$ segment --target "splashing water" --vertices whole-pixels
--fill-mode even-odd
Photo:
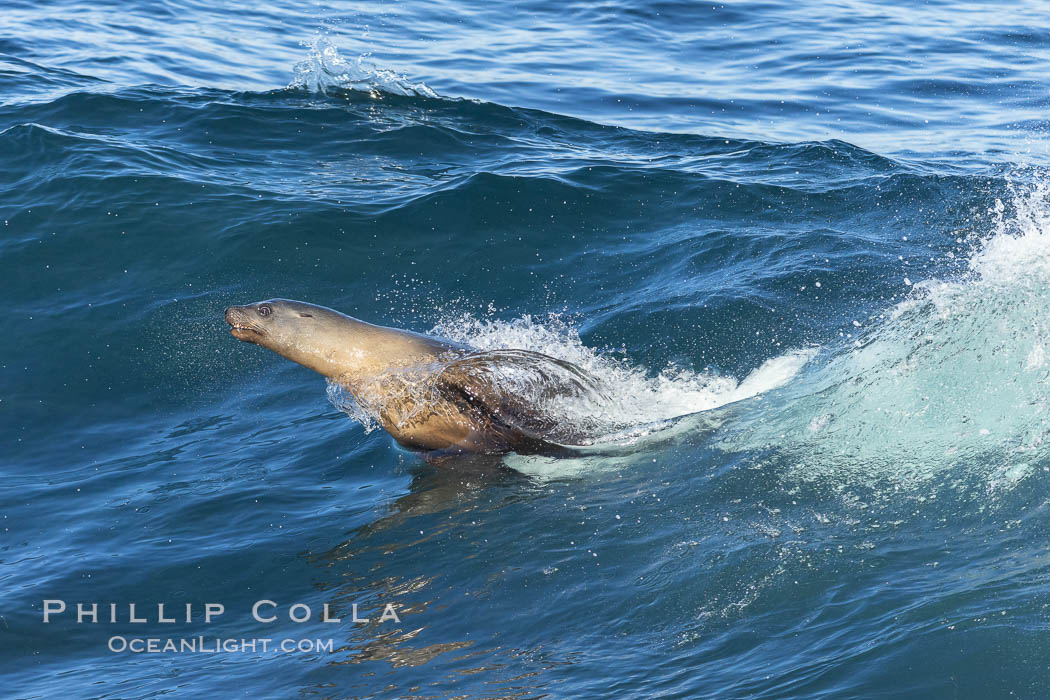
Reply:
[[[448,319],[438,324],[431,332],[483,350],[513,347],[545,354],[576,365],[596,378],[606,387],[611,400],[605,408],[607,422],[619,429],[662,422],[756,396],[786,384],[815,353],[814,349],[795,350],[767,361],[741,382],[732,377],[669,366],[654,377],[644,368],[633,365],[625,360],[584,345],[577,330],[556,314],[542,320],[529,316],[507,322],[482,320],[467,316]]]
[[[876,484],[887,480],[912,487],[946,475],[956,480],[975,474],[990,488],[1010,487],[1034,472],[1047,456],[1045,443],[1050,431],[1050,365],[1047,355],[1050,339],[1050,187],[1045,177],[1026,187],[1012,187],[1009,206],[998,200],[992,210],[993,228],[970,256],[968,272],[955,281],[928,280],[915,285],[909,297],[878,318],[866,336],[791,387],[778,400],[740,417],[721,436],[721,445],[730,450],[774,448],[791,452],[798,464],[796,476],[806,479]]]
[[[671,367],[655,376],[623,359],[583,345],[577,330],[555,314],[542,320],[529,316],[510,321],[483,320],[467,315],[445,319],[429,332],[476,348],[480,357],[495,359],[485,367],[486,381],[497,384],[509,395],[520,397],[550,425],[553,436],[573,434],[572,445],[632,441],[668,426],[673,419],[753,397],[788,383],[815,353],[813,349],[797,350],[767,361],[740,382],[731,377]],[[438,400],[432,380],[448,364],[394,372],[377,379],[375,391],[367,390],[354,396],[335,383],[329,383],[328,395],[331,402],[370,431],[379,426],[385,397],[395,394],[412,394],[420,410],[430,410]],[[566,395],[550,396],[545,390],[554,379],[560,387],[578,382],[572,368],[580,368],[583,376],[593,378],[595,384]],[[522,352],[537,353],[565,364],[547,361],[511,362],[511,355]]]
[[[309,57],[295,65],[293,79],[288,87],[303,89],[322,94],[332,90],[352,90],[365,92],[376,98],[386,94],[438,98],[438,94],[421,82],[412,82],[406,76],[386,69],[382,69],[365,61],[369,54],[362,54],[352,61],[345,60],[326,36],[317,36],[309,44]]]

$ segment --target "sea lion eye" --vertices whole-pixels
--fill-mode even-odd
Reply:
[[[312,318],[313,317],[312,314],[306,313],[299,313],[300,317],[308,317]]]
[[[259,315],[264,317],[269,316],[272,312],[272,308],[267,305],[263,305],[257,308],[257,312]]]

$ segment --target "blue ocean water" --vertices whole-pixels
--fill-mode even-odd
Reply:
[[[0,376],[0,659],[4,697],[632,698],[1044,697],[1050,680],[1050,449],[1050,179],[1047,174],[1050,31],[1042,3],[541,2],[235,3],[6,0],[0,15],[0,276],[5,306]],[[503,469],[468,473],[429,465],[363,420],[316,374],[229,336],[222,309],[279,295],[331,306],[367,321],[438,334],[485,348],[535,349],[582,365],[613,389],[615,415],[633,427],[572,458],[507,455]],[[218,640],[267,639],[331,643],[301,650],[204,651]],[[113,651],[130,639],[201,639],[197,651]],[[76,604],[98,605],[98,622],[77,619]],[[45,599],[67,604],[44,624]],[[206,604],[225,608],[206,623]]]

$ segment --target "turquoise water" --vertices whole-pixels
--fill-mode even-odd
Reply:
[[[0,28],[0,277],[6,309],[0,371],[0,663],[5,697],[718,697],[1044,697],[1050,678],[1050,500],[1050,320],[1050,186],[1046,140],[1050,38],[1041,4],[685,3],[365,3],[232,5],[180,0],[135,3],[7,2]],[[274,296],[307,300],[374,322],[446,336],[484,349],[536,349],[584,366],[612,389],[608,413],[630,427],[569,458],[507,455],[502,468],[471,472],[433,467],[360,419],[320,376],[229,336],[222,309]],[[139,653],[111,647],[135,638],[322,640],[330,649]],[[99,623],[77,622],[76,603],[99,604]],[[43,623],[44,600],[64,600],[68,609]],[[206,603],[225,610],[205,623]],[[320,621],[324,604],[341,622]]]

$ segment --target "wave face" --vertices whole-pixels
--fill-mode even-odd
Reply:
[[[465,1],[334,7],[271,0],[237,9],[191,0],[117,5],[11,0],[0,31],[0,270],[5,301],[0,359],[0,672],[11,697],[206,695],[396,697],[1040,697],[1050,680],[1045,662],[1050,402],[1050,188],[1046,144],[1045,7],[1022,3],[1000,8],[833,3],[547,3],[531,0],[515,8]],[[446,337],[504,361],[486,377],[539,410],[538,421],[588,438],[558,458],[515,455],[428,465],[376,428],[377,396],[346,397],[306,370],[228,336],[223,307],[271,297],[302,298],[372,322]],[[333,639],[332,649],[302,653],[111,653],[111,637]],[[543,386],[565,361],[591,377],[571,401],[547,400]],[[190,623],[128,623],[126,604],[150,610],[196,610]],[[76,624],[75,602],[122,606],[118,623]],[[70,611],[44,626],[40,610],[45,599],[65,599]],[[250,609],[260,599],[277,601],[277,621],[257,624]],[[531,351],[554,359],[537,370],[514,363]],[[213,601],[227,612],[205,625],[202,606]],[[289,620],[293,603],[311,606],[309,621]],[[386,602],[398,607],[401,622],[378,621]],[[325,603],[342,622],[320,621]]]

